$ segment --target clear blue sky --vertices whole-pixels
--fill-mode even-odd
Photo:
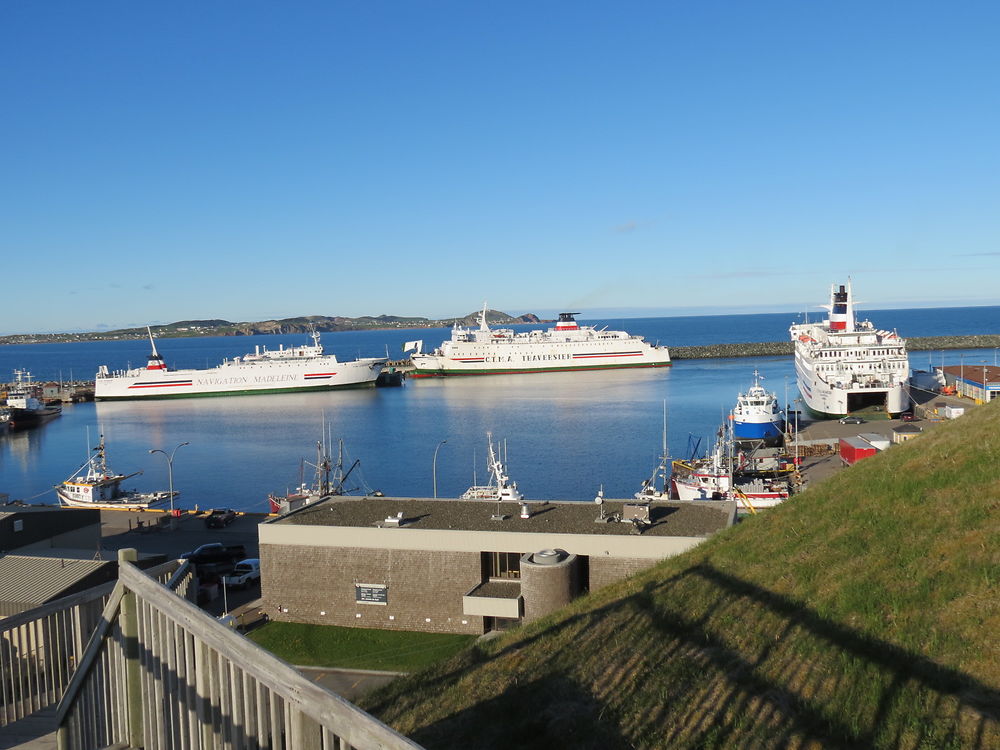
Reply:
[[[825,301],[830,284],[852,275],[857,295],[878,308],[1000,303],[1000,3],[994,2],[372,2],[8,2],[0,6],[0,203],[4,306],[0,333],[74,330],[199,318],[252,320],[308,314],[456,316],[488,304],[514,314],[572,308],[589,315],[798,310]]]

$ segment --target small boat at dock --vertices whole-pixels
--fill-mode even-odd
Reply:
[[[360,459],[356,459],[347,471],[344,471],[343,444],[342,439],[339,444],[337,461],[335,465],[324,442],[317,441],[317,456],[315,464],[304,460],[302,466],[309,465],[314,469],[314,479],[312,484],[307,484],[301,476],[299,486],[284,495],[268,494],[268,500],[271,514],[284,514],[327,498],[347,494],[345,484],[348,478],[360,464]],[[381,492],[373,491],[372,496],[381,496]]]
[[[23,370],[15,370],[15,383],[7,395],[7,404],[8,416],[6,422],[11,430],[18,430],[36,426],[61,414],[62,408],[60,404],[43,404],[35,394],[35,390],[31,382],[31,373]]]
[[[674,461],[672,482],[678,499],[682,501],[707,500],[735,500],[739,509],[754,512],[758,509],[774,507],[789,498],[791,490],[787,477],[777,472],[770,475],[761,472],[754,461],[741,452],[736,452],[731,432],[724,423],[720,431],[715,446],[710,456],[688,462]]]
[[[128,475],[114,473],[108,466],[104,438],[102,434],[98,446],[93,449],[93,453],[82,466],[67,479],[55,487],[57,497],[63,506],[79,508],[118,509],[144,510],[164,503],[171,499],[171,492],[167,491],[144,493],[133,490],[122,490],[121,482],[143,473],[139,471]],[[174,490],[173,496],[179,494]]]
[[[664,400],[663,411],[663,426],[662,449],[660,461],[649,479],[643,480],[640,490],[634,494],[634,498],[640,502],[666,501],[670,499],[670,467],[667,443],[667,418],[666,403]],[[656,482],[659,477],[660,483]]]
[[[523,495],[518,491],[516,482],[511,481],[506,472],[506,448],[502,461],[500,457],[500,445],[494,446],[491,433],[487,433],[488,443],[488,464],[490,471],[490,479],[487,485],[476,485],[474,480],[474,484],[461,495],[461,499],[470,500],[485,500],[519,502],[524,499]]]
[[[753,373],[754,380],[753,385],[737,397],[737,402],[732,414],[733,426],[733,438],[737,443],[746,442],[765,445],[777,445],[782,441],[785,422],[779,407],[776,394],[765,390],[760,384],[761,376],[756,368]]]

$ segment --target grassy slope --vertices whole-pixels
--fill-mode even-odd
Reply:
[[[1000,405],[998,401],[842,472],[790,502],[724,532],[693,551],[584,598],[557,613],[367,697],[363,706],[427,747],[870,747],[903,748],[1000,747]]]

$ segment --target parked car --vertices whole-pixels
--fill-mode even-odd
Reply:
[[[225,577],[225,586],[234,587],[244,588],[260,581],[260,561],[256,558],[249,558],[236,563],[233,571]]]
[[[855,416],[845,416],[838,421],[842,424],[848,424],[859,425],[865,423],[865,419]]]
[[[181,555],[182,559],[189,560],[192,564],[202,565],[222,563],[231,565],[237,560],[244,559],[246,551],[244,545],[225,545],[218,542],[205,544],[190,552]]]
[[[911,422],[916,421],[915,415],[911,412],[904,412],[899,415],[902,422]]]
[[[206,527],[211,528],[222,528],[232,523],[236,518],[236,512],[231,509],[214,509],[204,518]]]

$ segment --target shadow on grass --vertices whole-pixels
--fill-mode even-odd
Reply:
[[[588,717],[577,721],[587,737],[600,738],[608,748],[627,744],[644,747],[780,747],[814,743],[826,747],[931,748],[990,748],[1000,746],[1000,690],[967,674],[824,617],[806,605],[703,563],[601,607],[573,615],[501,647],[493,656],[468,651],[446,671],[428,679],[405,681],[371,697],[369,708],[391,723],[400,712],[421,713],[421,694],[430,702],[459,678],[478,669],[517,671],[520,682],[438,721],[415,730],[412,738],[434,748],[575,746],[554,738],[544,717],[558,714],[564,695],[574,716],[590,705]],[[392,706],[406,692],[408,707]],[[696,611],[688,600],[698,598]]]
[[[577,750],[622,750],[633,747],[616,730],[614,726],[601,720],[601,705],[588,693],[580,689],[574,681],[558,674],[549,674],[532,681],[512,686],[493,699],[481,702],[413,733],[409,738],[431,750],[438,748],[475,748],[479,750],[509,750],[513,748],[573,748]]]

